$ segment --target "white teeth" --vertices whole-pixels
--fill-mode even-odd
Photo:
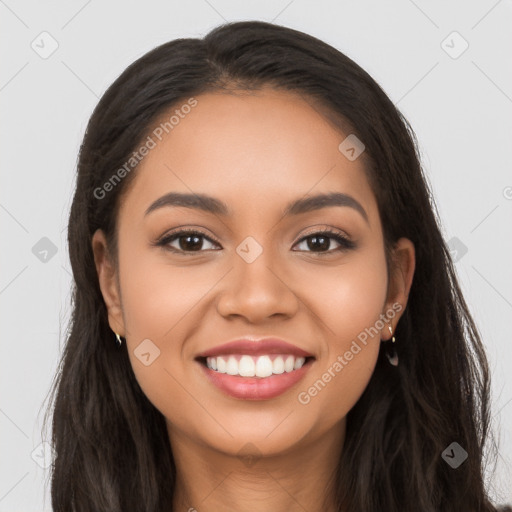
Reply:
[[[284,363],[284,368],[286,372],[291,372],[294,368],[294,364],[295,358],[292,356],[288,356],[285,362]]]
[[[207,367],[220,373],[226,373],[230,375],[238,375],[244,377],[258,377],[262,378],[271,376],[273,374],[280,374],[300,369],[305,363],[305,357],[296,357],[292,355],[268,355],[256,356],[244,355],[240,356],[232,355],[227,356],[211,357],[206,358]]]
[[[252,357],[247,355],[243,355],[238,364],[238,372],[240,376],[247,377],[251,377],[255,376],[256,372],[255,363]],[[216,358],[211,358],[214,360]]]
[[[226,364],[225,360],[221,357],[218,358],[207,358],[207,362],[208,360],[209,359],[216,359],[217,365],[217,371],[221,373],[226,373]],[[209,366],[213,369],[213,365]]]
[[[274,359],[273,364],[273,368],[272,373],[277,374],[282,374],[284,371],[284,362],[283,357],[279,356]]]
[[[261,356],[257,359],[256,366],[256,373],[255,371],[257,377],[267,377],[272,375],[273,365],[271,359],[267,356]]]
[[[238,373],[238,364],[236,360],[233,356],[230,356],[227,363],[226,369],[226,373],[230,375],[237,375]]]
[[[300,369],[303,365],[305,361],[305,359],[304,357],[300,357],[295,360],[294,367],[295,370]]]

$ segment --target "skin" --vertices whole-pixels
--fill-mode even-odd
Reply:
[[[374,369],[381,341],[391,338],[387,325],[381,329],[308,404],[298,403],[298,392],[305,391],[346,351],[361,332],[371,326],[397,302],[403,307],[389,323],[394,331],[406,305],[414,271],[414,247],[410,239],[400,238],[395,251],[397,266],[388,276],[385,260],[382,228],[375,197],[364,173],[363,156],[350,162],[337,148],[346,137],[297,94],[265,88],[257,92],[211,93],[196,96],[198,103],[143,160],[119,211],[119,267],[109,260],[105,235],[98,229],[92,241],[98,275],[112,330],[124,336],[135,376],[147,397],[165,417],[177,472],[175,510],[219,511],[296,511],[333,510],[331,497],[324,494],[328,478],[334,473],[344,444],[345,418],[366,387]],[[207,349],[243,336],[278,336],[315,355],[316,360],[303,380],[279,397],[260,401],[236,399],[226,395],[208,382],[194,356]],[[184,207],[165,207],[143,216],[150,204],[169,191],[210,194],[226,203],[234,214],[224,217]],[[334,206],[284,218],[281,212],[290,201],[323,192],[343,192],[355,198],[367,213],[368,223],[355,208]],[[198,228],[214,241],[204,239],[201,250],[181,255],[151,244],[176,227]],[[326,249],[308,246],[304,237],[329,227],[356,242],[356,248],[337,252],[339,245],[332,237]],[[160,356],[146,367],[133,352],[143,339],[149,339],[160,349]],[[254,238],[264,250],[250,265],[235,250],[248,235]],[[257,454],[252,464],[238,454],[243,447]],[[176,249],[187,247],[184,238],[169,243]]]

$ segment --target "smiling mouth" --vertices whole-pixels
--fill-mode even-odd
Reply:
[[[272,376],[295,372],[315,359],[313,356],[301,357],[290,354],[266,354],[257,356],[244,354],[231,354],[229,355],[207,357],[198,357],[194,359],[207,368],[219,374],[224,374],[241,377],[265,379]]]

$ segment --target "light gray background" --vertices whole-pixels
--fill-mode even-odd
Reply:
[[[490,492],[502,502],[512,502],[512,377],[510,370],[512,359],[512,230],[511,128],[512,124],[512,5],[510,0],[455,1],[397,0],[392,2],[370,1],[323,1],[285,0],[238,2],[231,0],[157,1],[30,1],[0,0],[1,40],[0,100],[1,104],[1,160],[0,219],[2,247],[0,265],[1,356],[0,361],[0,512],[50,510],[45,467],[49,452],[41,446],[42,407],[57,366],[69,314],[70,269],[67,252],[66,224],[73,188],[77,154],[87,120],[102,93],[131,62],[159,44],[178,37],[199,37],[223,21],[261,19],[296,28],[326,41],[350,56],[371,74],[410,121],[419,138],[424,163],[435,194],[445,236],[458,251],[457,269],[465,295],[485,342],[493,373],[493,419],[496,430],[501,427],[499,460]],[[39,53],[51,49],[51,37],[59,44],[57,50],[45,60]],[[41,238],[47,237],[55,247],[56,254],[40,252],[49,244]],[[46,30],[52,37],[39,35]]]

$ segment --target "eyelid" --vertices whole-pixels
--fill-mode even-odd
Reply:
[[[298,241],[300,241],[304,238],[319,233],[328,233],[340,236],[347,239],[347,240],[351,240],[351,236],[346,232],[337,228],[334,228],[327,225],[315,225],[307,230],[301,237]]]

